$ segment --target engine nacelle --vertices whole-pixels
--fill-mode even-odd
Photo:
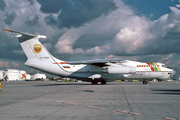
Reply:
[[[104,73],[111,74],[132,74],[136,73],[136,68],[134,67],[116,67],[110,66],[112,67],[109,67],[103,70]]]

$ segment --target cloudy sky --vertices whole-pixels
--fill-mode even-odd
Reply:
[[[5,28],[38,35],[39,34],[46,35],[47,39],[40,40],[43,44],[50,52],[54,56],[60,59],[69,61],[74,60],[103,59],[126,59],[144,62],[163,62],[177,71],[176,76],[180,75],[180,0],[153,0],[149,1],[139,0],[131,1],[133,0],[0,0],[0,69],[12,68],[25,70],[28,72],[35,72],[34,70],[24,66],[24,62],[26,61],[26,57],[16,38],[11,33],[2,31]]]

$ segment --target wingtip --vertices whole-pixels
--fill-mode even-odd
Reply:
[[[2,29],[5,31],[11,31],[13,30],[7,29]]]

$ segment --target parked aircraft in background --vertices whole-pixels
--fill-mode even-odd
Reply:
[[[128,79],[143,79],[143,84],[147,84],[147,80],[155,79],[162,80],[166,80],[171,78],[175,73],[176,72],[172,69],[167,67],[165,64],[159,63],[140,62],[127,60],[107,59],[94,60],[72,61],[66,61],[60,60],[52,56],[47,50],[39,41],[40,38],[46,38],[46,36],[42,35],[34,35],[21,32],[14,31],[9,29],[4,29],[4,31],[8,31],[11,32],[16,33],[15,37],[17,37],[28,59],[25,63],[25,65],[39,70],[59,76],[64,77],[73,78],[84,81],[91,82],[92,84],[96,84],[101,81],[101,84],[106,84],[106,82],[113,82],[114,80],[121,79],[119,80]]]
[[[0,76],[0,81],[4,79],[5,78]]]

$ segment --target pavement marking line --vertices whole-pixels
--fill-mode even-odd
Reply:
[[[171,118],[162,118],[165,120],[175,120],[177,119]]]
[[[77,105],[73,103],[62,102],[64,104],[73,105]]]
[[[138,113],[129,112],[128,114],[137,115],[141,115]]]
[[[125,111],[121,111],[117,110],[116,112],[124,113],[127,114],[129,112]]]
[[[2,103],[2,101],[5,102],[13,102],[20,101],[24,101],[22,100],[0,100]]]
[[[137,115],[141,115],[138,113],[131,112],[125,111],[121,111],[117,110],[116,112],[118,112],[128,114]]]
[[[103,110],[104,108],[97,107],[93,106],[85,106],[89,108],[90,108]]]
[[[26,101],[37,102],[55,102],[55,101],[43,100],[28,100]]]
[[[94,100],[95,101],[91,100],[92,101],[89,100],[85,101],[84,99],[83,101],[81,100],[75,102],[100,102],[102,101],[98,101]]]
[[[180,101],[129,101],[129,103],[175,103],[175,102],[179,103]],[[128,102],[126,101],[75,101],[78,102],[105,102],[109,103],[110,102],[114,102],[115,104],[115,102],[119,103]]]
[[[51,101],[53,102],[60,103],[62,101]]]
[[[176,102],[180,102],[180,101],[129,101],[131,103],[142,103],[140,102],[144,103],[142,102],[147,103],[169,103],[167,102],[171,103],[172,102],[172,103]],[[117,102],[127,102],[125,101],[114,101]]]

